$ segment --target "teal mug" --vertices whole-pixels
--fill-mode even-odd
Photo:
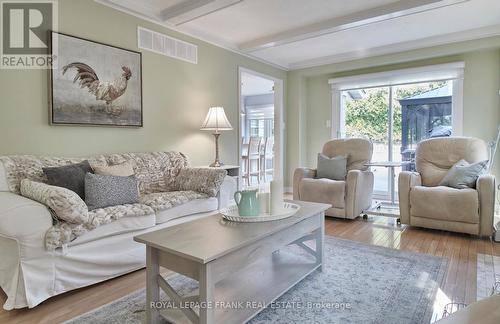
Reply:
[[[249,190],[237,191],[234,195],[234,199],[237,205],[240,216],[258,216],[260,212],[260,208],[259,203],[257,199],[257,189],[253,190]]]

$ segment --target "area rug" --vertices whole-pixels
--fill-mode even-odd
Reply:
[[[485,254],[477,253],[477,301],[488,297],[492,294],[496,281],[500,282],[500,257],[489,254]],[[496,293],[500,293],[499,292],[500,287],[497,287]]]
[[[443,279],[447,265],[447,259],[421,254],[402,251],[329,237],[325,237],[325,259],[323,272],[315,271],[278,299],[276,305],[287,305],[291,307],[267,307],[248,323],[429,323],[432,317],[434,300],[439,284]],[[99,324],[124,323],[130,324],[144,322],[145,294],[144,288],[67,322],[72,324],[87,323]],[[176,274],[168,280],[182,294],[187,294],[197,289],[197,282]]]

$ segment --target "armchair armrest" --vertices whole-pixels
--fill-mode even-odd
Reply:
[[[400,215],[400,219],[402,224],[410,224],[410,194],[411,188],[417,186],[421,186],[422,183],[420,174],[416,172],[407,171],[403,171],[399,174],[398,185],[399,203]]]
[[[347,173],[346,182],[346,218],[353,219],[360,215],[365,210],[371,207],[374,182],[374,175],[372,171],[351,170]]]
[[[45,235],[48,229],[52,227],[52,216],[48,208],[44,205],[35,201],[10,192],[0,192],[0,236],[13,239],[25,247],[45,248]]]
[[[495,205],[495,177],[492,175],[480,175],[476,183],[476,188],[478,192],[479,199],[480,223],[480,231],[479,235],[484,236],[491,236],[493,232],[494,213]]]
[[[307,178],[314,178],[316,175],[316,169],[306,168],[298,168],[294,170],[293,183],[293,199],[296,200],[300,200],[299,189],[299,184],[302,179]]]

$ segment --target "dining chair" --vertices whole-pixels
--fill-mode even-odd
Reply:
[[[256,176],[259,184],[260,182],[260,155],[261,137],[251,137],[249,143],[247,147],[247,151],[242,155],[242,160],[245,167],[245,172],[242,177],[246,179],[248,185],[250,185],[252,176]],[[256,171],[253,170],[253,165],[256,165]]]
[[[274,156],[273,152],[274,148],[274,138],[272,137],[267,137],[262,151],[261,154],[261,175],[264,182],[268,181],[267,180],[266,175],[267,177],[267,173],[272,173],[274,170]]]

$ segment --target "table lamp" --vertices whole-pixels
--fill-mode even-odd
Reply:
[[[209,167],[220,167],[224,164],[219,160],[219,149],[218,140],[220,135],[220,131],[231,130],[233,129],[225,114],[223,107],[210,107],[207,115],[201,127],[201,130],[207,130],[214,131],[213,134],[215,138],[216,150],[215,161]]]

